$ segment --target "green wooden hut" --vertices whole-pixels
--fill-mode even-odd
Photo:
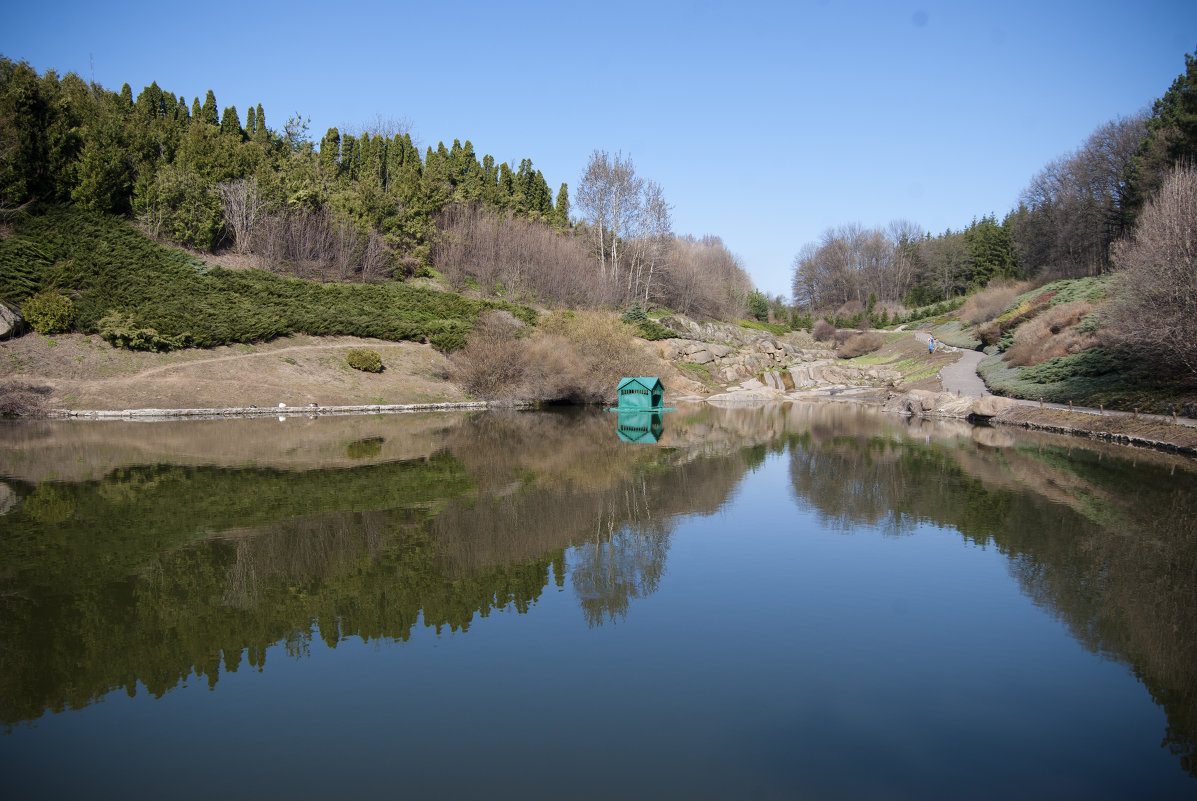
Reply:
[[[618,399],[617,406],[618,410],[654,410],[662,408],[664,388],[659,378],[653,377],[624,377],[618,385],[617,392]]]

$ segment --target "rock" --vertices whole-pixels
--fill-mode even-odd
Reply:
[[[992,417],[1016,405],[1013,400],[1004,397],[992,396],[985,396],[975,400],[972,405],[972,415],[979,417]]]
[[[696,364],[706,364],[714,361],[714,355],[708,350],[704,349],[687,355],[687,359]]]
[[[735,352],[732,348],[725,345],[717,344],[710,344],[707,349],[717,358],[724,358]]]
[[[17,336],[24,333],[25,327],[24,319],[19,310],[0,301],[0,340],[6,339]]]

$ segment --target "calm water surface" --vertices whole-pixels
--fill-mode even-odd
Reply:
[[[276,797],[814,799],[855,798],[1194,798],[1197,789],[1197,463],[1178,457],[955,424],[915,424],[849,403],[742,409],[687,407],[647,424],[600,412],[526,412],[144,423],[28,422],[0,425],[0,761],[6,798],[240,798]]]

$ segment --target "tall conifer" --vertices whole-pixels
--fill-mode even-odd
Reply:
[[[562,183],[557,194],[556,202],[554,210],[554,216],[557,227],[566,228],[569,224],[569,216],[570,208],[567,184]]]
[[[266,126],[265,116],[262,105],[259,103],[256,108],[256,115],[257,123],[254,135],[255,140],[261,142],[266,142],[269,137],[269,132]]]
[[[199,117],[203,122],[213,125],[219,125],[219,119],[216,101],[213,90],[209,89],[206,94],[204,102],[201,108]]]

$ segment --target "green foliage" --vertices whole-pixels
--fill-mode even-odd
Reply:
[[[749,313],[758,321],[763,322],[767,322],[769,317],[769,307],[768,300],[763,293],[755,290],[748,296],[748,303]]]
[[[36,240],[17,235],[3,241],[3,247],[0,251],[0,299],[15,303],[35,293],[41,285],[43,273],[51,261]]]
[[[101,320],[113,314],[131,315],[141,329],[153,329],[163,344],[188,334],[194,346],[208,347],[235,342],[260,341],[292,333],[373,337],[381,339],[422,341],[435,337],[447,350],[467,332],[480,312],[503,308],[528,324],[537,321],[535,310],[502,302],[469,299],[450,293],[395,283],[363,284],[325,284],[282,277],[257,270],[231,270],[203,267],[186,253],[158,245],[120,219],[59,208],[22,220],[15,236],[0,242],[0,266],[9,263],[34,243],[44,258],[42,282],[73,291],[78,330],[99,332]],[[132,325],[127,317],[119,322]]]
[[[32,296],[22,304],[22,313],[27,323],[37,332],[41,334],[63,333],[71,330],[75,317],[75,309],[71,299],[57,291],[44,291]]]
[[[350,349],[346,356],[346,361],[349,366],[360,371],[374,373],[379,373],[383,371],[383,366],[380,354],[377,351],[365,349]]]
[[[1113,348],[1099,347],[1076,354],[1053,358],[1031,367],[1015,367],[1006,363],[1000,355],[990,356],[980,362],[978,372],[993,393],[1007,396],[1056,403],[1072,402],[1085,406],[1127,410],[1137,408],[1145,412],[1167,413],[1174,405],[1183,405],[1186,397],[1191,397],[1191,390],[1155,365],[1135,359]]]
[[[635,325],[649,321],[648,315],[641,304],[637,302],[632,307],[623,314],[622,319],[627,323]]]
[[[164,336],[151,327],[139,327],[134,324],[132,314],[113,313],[99,320],[97,327],[99,334],[113,346],[134,350],[161,352],[185,348],[191,344],[191,336],[187,333],[171,336]]]
[[[675,338],[680,337],[677,333],[655,321],[646,319],[645,321],[636,323],[635,328],[638,336],[643,339],[653,341]]]

